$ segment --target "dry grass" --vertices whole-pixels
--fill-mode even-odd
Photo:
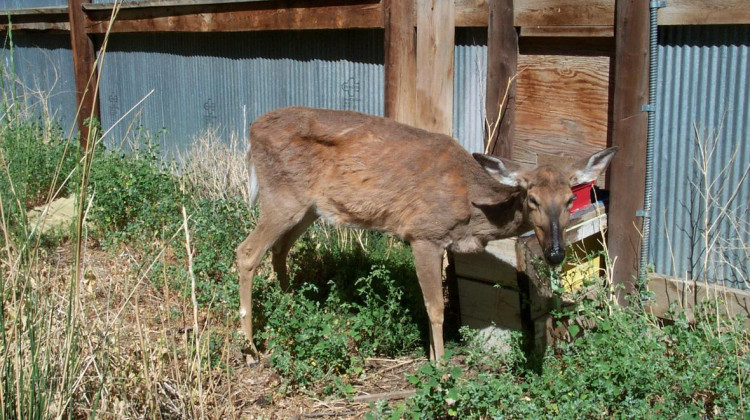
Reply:
[[[249,202],[247,185],[248,179],[248,174],[245,162],[246,144],[246,139],[241,139],[234,133],[230,134],[228,139],[221,138],[218,129],[209,129],[199,135],[195,136],[188,151],[178,155],[177,160],[180,174],[191,192],[197,196],[204,198],[219,199],[225,199],[231,197],[242,197],[244,202]]]

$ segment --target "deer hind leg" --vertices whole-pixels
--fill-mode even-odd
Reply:
[[[430,360],[438,360],[444,355],[443,331],[444,309],[444,297],[442,287],[442,258],[444,250],[440,245],[427,241],[413,241],[411,245],[418,278],[430,323]]]
[[[272,255],[272,264],[275,271],[282,290],[287,291],[289,288],[289,277],[286,263],[288,254],[291,248],[296,241],[318,217],[314,211],[308,211],[302,219],[292,228],[278,239],[271,249]]]
[[[254,357],[257,353],[253,341],[252,310],[252,293],[253,277],[266,252],[285,234],[298,224],[305,215],[306,209],[283,212],[275,211],[262,213],[257,225],[253,231],[240,245],[237,249],[237,265],[239,277],[240,313],[242,329],[250,343],[250,350]],[[276,210],[273,206],[269,207]]]

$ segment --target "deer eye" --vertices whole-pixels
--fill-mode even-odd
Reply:
[[[577,196],[573,195],[567,202],[567,207],[571,207],[572,206],[574,201],[576,200]]]
[[[537,199],[533,196],[530,195],[528,198],[528,202],[530,207],[534,208],[538,208],[539,207],[539,203]]]

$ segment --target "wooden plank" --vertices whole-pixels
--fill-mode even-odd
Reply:
[[[407,124],[413,125],[415,120],[416,96],[416,43],[414,5],[414,0],[385,0],[384,7],[385,47],[385,116]]]
[[[721,24],[750,24],[750,2],[747,0],[670,0],[666,2],[666,7],[660,9],[658,13],[658,25],[698,25]]]
[[[66,22],[59,23],[47,22],[30,22],[28,23],[12,21],[12,25],[5,23],[0,23],[0,32],[5,31],[12,27],[12,31],[54,31],[65,32],[69,31],[70,25]]]
[[[514,26],[521,27],[554,26],[613,26],[614,20],[615,0],[514,0]],[[489,6],[489,0],[456,0],[456,27],[477,27],[488,26]]]
[[[610,94],[610,68],[611,58],[607,56],[577,56],[548,54],[520,54],[518,67],[521,72],[518,77],[516,115],[515,140],[512,156],[519,162],[535,165],[549,161],[573,160],[581,158],[607,147]]]
[[[143,8],[129,8],[120,10],[117,21],[112,25],[112,32],[118,33],[137,32],[229,32],[238,31],[373,28],[383,27],[383,7],[375,0],[352,1],[328,0],[307,1],[301,0],[272,0],[272,1],[199,5],[164,6]],[[97,10],[88,11],[90,25],[87,29],[88,33],[98,34],[105,33],[109,25],[109,12]]]
[[[647,126],[647,113],[642,111],[642,106],[648,103],[648,84],[649,0],[617,0],[616,49],[614,80],[613,129],[613,145],[620,147],[619,152],[610,165],[610,203],[609,224],[610,228],[609,249],[610,258],[616,259],[613,272],[613,283],[624,286],[617,295],[621,304],[627,304],[626,296],[637,293],[637,276],[641,241],[640,232],[642,221],[635,213],[643,207]]]
[[[488,27],[489,5],[490,0],[455,0],[455,23],[456,27]]]
[[[100,120],[98,95],[96,91],[98,84],[97,75],[95,67],[96,59],[94,44],[91,38],[87,35],[84,27],[85,17],[82,7],[83,0],[68,0],[69,19],[74,71],[76,87],[76,95],[78,108],[77,119],[78,128],[81,132],[80,143],[85,148],[88,141],[88,131],[85,121],[93,117]]]
[[[648,281],[648,290],[653,292],[653,298],[646,308],[653,314],[659,317],[671,319],[670,312],[673,306],[683,310],[690,323],[695,319],[694,312],[697,304],[709,302],[716,302],[719,306],[720,313],[732,317],[742,315],[745,319],[745,325],[750,328],[750,291],[730,288],[715,284],[697,281],[687,281],[683,279],[654,274],[650,274]]]
[[[10,26],[15,31],[28,30],[41,31],[65,31],[69,30],[68,18],[68,9],[66,5],[65,7],[49,7],[37,8],[15,9],[0,11],[0,31],[7,31]]]
[[[488,121],[486,142],[489,142],[491,154],[511,159],[512,155],[516,104],[516,83],[514,79],[517,70],[518,52],[518,34],[513,24],[513,0],[490,0],[487,57],[487,75],[485,108]]]
[[[560,26],[547,26],[521,27],[521,37],[614,37],[614,26]]]
[[[494,285],[463,278],[458,278],[458,284],[462,323],[471,327],[479,329],[494,326],[502,329],[520,331],[522,330],[520,301],[519,292],[502,288],[495,287]]]
[[[614,22],[615,0],[589,0],[585,1],[575,0],[522,0],[515,3],[515,22],[516,26],[528,27],[539,26],[612,26]]]
[[[188,3],[194,5],[222,5],[230,3],[243,3],[249,0],[191,0],[188,2],[185,0],[148,0],[146,1],[129,1],[123,2],[119,5],[122,9],[133,8],[145,8],[171,6],[183,6]],[[114,3],[110,2],[111,3],[87,3],[83,4],[84,10],[112,10]]]
[[[417,107],[416,126],[430,131],[452,135],[453,105],[453,73],[455,40],[454,21],[455,14],[452,1],[438,0],[417,0],[417,67],[419,71],[416,86]]]
[[[13,17],[24,16],[32,16],[39,19],[43,16],[62,16],[67,17],[68,13],[68,6],[56,6],[54,7],[41,7],[17,9],[0,10],[0,18],[6,18],[9,16]]]

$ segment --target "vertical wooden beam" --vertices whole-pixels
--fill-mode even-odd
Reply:
[[[642,106],[648,103],[648,82],[649,0],[616,0],[614,97],[613,112],[613,145],[619,146],[620,150],[611,165],[610,171],[609,246],[610,257],[615,259],[613,282],[625,286],[617,296],[621,304],[627,303],[625,297],[637,291],[636,281],[641,241],[640,231],[643,220],[636,216],[637,211],[642,209],[645,185],[645,167],[647,128],[647,113],[642,110]]]
[[[81,132],[80,139],[81,145],[85,148],[88,141],[88,130],[84,122],[92,117],[100,120],[99,103],[96,93],[97,77],[95,69],[96,55],[93,41],[85,31],[85,16],[82,6],[85,0],[68,0],[68,8],[74,71],[76,86],[76,94],[78,109],[77,120],[78,128]]]
[[[507,158],[511,158],[513,143],[513,136],[515,116],[515,82],[511,83],[504,108],[500,117],[500,105],[505,95],[508,84],[517,71],[518,51],[518,35],[513,23],[514,19],[513,0],[489,0],[489,9],[487,65],[486,100],[485,108],[487,119],[490,124],[486,139],[492,146],[490,150],[491,154]]]
[[[417,0],[417,68],[419,72],[416,84],[417,111],[416,126],[431,131],[452,135],[453,109],[453,84],[455,28],[455,8],[453,0]]]
[[[415,123],[416,83],[416,50],[414,0],[384,0],[385,55],[385,116],[400,122],[412,125]]]

